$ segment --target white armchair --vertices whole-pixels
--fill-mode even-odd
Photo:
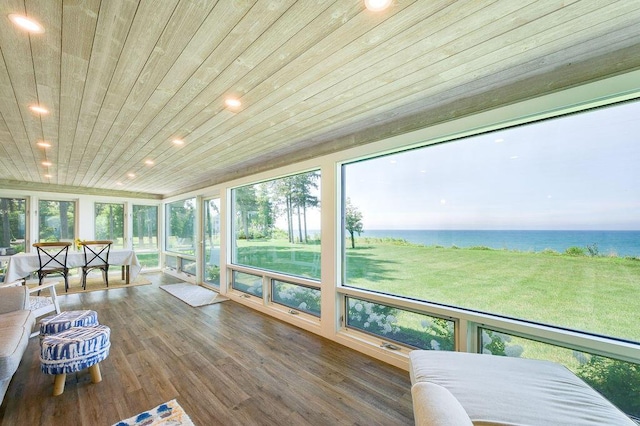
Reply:
[[[40,285],[36,285],[28,286],[29,290],[29,308],[36,319],[46,314],[54,312],[56,313],[60,313],[60,309],[55,288],[58,282],[47,282]],[[0,287],[7,287],[23,285],[21,280],[16,282],[5,284],[0,284]],[[36,330],[31,333],[31,338],[39,334],[39,330]],[[47,295],[41,295],[41,293],[49,294]]]

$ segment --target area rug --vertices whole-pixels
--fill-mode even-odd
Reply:
[[[148,411],[144,412],[125,420],[123,420],[113,425],[114,426],[194,426],[194,424],[175,399],[158,406]]]
[[[225,301],[229,299],[213,291],[197,285],[184,283],[161,285],[160,287],[164,290],[193,307],[198,307],[208,305]]]
[[[89,292],[103,290],[108,290],[120,288],[125,288],[152,284],[151,282],[143,277],[138,276],[134,282],[128,284],[118,276],[109,276],[109,286],[107,287],[101,276],[95,277],[90,276],[87,280],[86,290],[82,289],[82,284],[80,278],[74,277],[69,279],[69,289],[65,294],[64,283],[64,279],[60,277],[59,283],[56,287],[56,293],[59,295],[79,293]]]

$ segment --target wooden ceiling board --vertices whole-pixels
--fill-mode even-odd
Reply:
[[[330,45],[333,50],[326,49],[322,44],[318,49],[323,51],[323,55],[317,57],[314,65],[319,68],[311,72],[306,72],[301,78],[300,71],[297,71],[298,76],[287,74],[287,78],[278,77],[282,82],[281,84],[286,85],[288,90],[281,91],[281,96],[268,96],[268,94],[273,92],[273,87],[279,87],[280,83],[272,83],[269,78],[260,86],[268,89],[263,91],[264,95],[263,99],[259,99],[251,92],[247,93],[243,99],[247,98],[251,108],[252,117],[255,117],[251,124],[247,124],[248,128],[254,127],[266,122],[257,110],[259,106],[263,106],[265,101],[271,105],[275,113],[282,113],[288,118],[294,113],[286,109],[291,108],[285,100],[289,101],[293,108],[295,106],[300,109],[300,99],[307,96],[304,91],[298,90],[298,88],[303,89],[308,85],[318,78],[318,73],[325,69],[332,69],[337,67],[337,65],[329,64],[325,65],[327,60],[336,57],[336,54],[342,54],[344,46],[350,43],[353,38],[357,38],[365,33],[364,31],[367,27],[363,22],[372,19],[364,12],[360,11],[359,16],[360,21],[355,23],[353,27],[342,29],[345,33],[350,35],[351,38],[347,39],[344,34],[339,34],[335,40],[321,40],[328,48]],[[240,134],[242,138],[246,136],[240,132],[245,131],[243,125],[244,120],[240,119],[233,122],[227,121],[225,128],[215,128],[214,133],[220,136],[223,135],[226,137],[234,134]],[[305,30],[305,34],[324,34],[323,30],[324,26],[322,22],[316,23],[317,29],[313,31],[310,29]],[[198,146],[197,154],[211,150],[211,144],[204,146],[200,144],[190,144],[188,148],[194,146]],[[176,159],[171,168],[181,170],[184,165],[180,159]],[[341,61],[348,64],[353,58],[357,56],[357,53],[349,53],[347,58]],[[294,60],[287,65],[288,69],[307,69],[302,67],[297,67]],[[292,85],[296,77],[305,79],[295,87]],[[331,18],[334,19],[338,15],[337,11],[332,11]],[[431,9],[423,8],[423,13],[430,14]],[[307,62],[305,67],[309,67],[311,63]],[[221,155],[215,155],[217,161]],[[214,139],[211,135],[207,135],[210,139]],[[230,149],[236,149],[234,144]],[[221,143],[216,139],[215,144]],[[217,120],[215,116],[211,121]],[[198,155],[199,159],[205,157]],[[198,136],[196,133],[190,136]],[[306,54],[311,51],[305,50]],[[203,159],[204,163],[209,160]],[[306,50],[309,47],[303,46]],[[329,86],[333,85],[330,81]],[[341,44],[336,43],[339,40]]]
[[[0,124],[0,136],[2,139],[2,146],[4,153],[2,160],[5,166],[0,171],[0,178],[5,178],[12,177],[16,179],[28,181],[31,180],[31,176],[30,171],[23,165],[35,162],[32,148],[28,145],[24,145],[24,141],[28,140],[22,119],[21,111],[15,98],[15,93],[11,83],[4,59],[4,54],[0,58],[0,97],[4,102],[0,102],[0,114],[2,117]]]
[[[309,7],[310,3],[296,2],[286,13],[295,14],[284,22],[296,22],[282,29],[282,25],[275,26],[266,31],[241,55],[239,60],[242,65],[236,66],[238,60],[222,72],[216,81],[223,81],[222,87],[236,85],[245,88],[234,93],[242,92],[251,85],[244,83],[243,77],[251,74],[255,67],[247,67],[246,64],[260,64],[260,75],[264,78],[265,74],[278,72],[287,62],[289,58],[294,57],[299,51],[304,51],[317,42],[317,38],[305,36],[314,32],[308,30],[307,24],[317,16],[317,7]],[[216,99],[216,110],[210,109],[211,101],[209,93],[218,93],[220,89],[210,86],[197,97],[210,103],[206,107],[197,112],[198,102],[194,102],[186,108],[167,125],[171,127],[174,122],[176,128],[197,129],[188,134],[188,143],[186,147],[181,148],[181,153],[193,154],[193,150],[201,133],[207,134],[211,128],[217,133],[222,132],[228,132],[228,128],[220,130],[219,126],[230,118],[231,114],[220,114],[222,107],[222,98]],[[335,16],[344,16],[344,13],[329,8],[324,14],[330,13],[328,17],[336,21]],[[163,151],[159,152],[155,147],[146,147],[157,157],[162,157]],[[299,32],[304,32],[304,36],[307,40],[302,43],[301,37],[297,37]],[[174,150],[163,150],[166,156],[173,155]],[[281,46],[276,47],[275,43],[282,39],[286,40]],[[249,97],[248,102],[253,105],[255,99]],[[162,135],[160,140],[166,139],[167,135]],[[326,25],[324,21],[317,25]],[[179,157],[171,162],[179,161]],[[255,82],[261,81],[254,77]],[[252,58],[250,60],[240,58]]]
[[[4,143],[0,144],[0,176],[19,176],[26,180],[27,180],[27,173],[22,163],[15,162],[21,158],[21,154],[18,146],[14,143],[8,142],[13,139],[2,116],[0,114],[0,138]]]
[[[191,100],[220,72],[216,66],[220,44],[234,27],[247,13],[249,6],[242,7],[230,2],[218,2],[205,23],[189,43],[147,102],[140,107],[140,112],[129,126],[116,145],[115,154],[121,156],[137,153],[145,144],[147,139],[165,125],[182,109],[190,105]],[[97,184],[106,184],[111,176],[120,177],[115,173],[125,174],[129,172],[139,173],[143,165],[138,161],[133,168],[130,163],[106,172],[107,179],[100,180]],[[225,16],[224,20],[220,21],[220,16]]]
[[[0,29],[0,187],[51,189],[58,192],[75,188],[79,193],[130,194],[152,197],[167,196],[409,131],[446,120],[640,67],[640,60],[634,59],[640,47],[640,3],[621,0],[521,0],[395,0],[390,9],[382,13],[367,12],[361,0],[249,0],[245,1],[151,0],[6,0],[0,6],[1,14],[26,13],[45,25],[45,34],[31,35],[16,29],[6,18]],[[53,111],[47,116],[35,116],[26,107],[39,100]],[[223,99],[230,94],[239,97],[244,104],[236,112],[226,108]],[[43,159],[54,162],[51,179],[44,178]],[[54,145],[46,150],[36,147],[35,142],[43,137]],[[170,141],[179,136],[186,144],[177,148]],[[152,168],[143,164],[146,158],[156,161]]]
[[[26,2],[28,16],[38,13],[54,19],[49,20],[55,25],[49,25],[45,33],[31,37],[31,48],[38,102],[49,110],[48,114],[40,117],[39,123],[41,128],[40,133],[36,139],[32,139],[27,142],[33,146],[39,141],[46,141],[52,144],[51,148],[37,148],[41,159],[52,162],[54,166],[48,167],[40,167],[41,182],[48,182],[52,179],[45,177],[46,173],[55,176],[55,170],[60,162],[58,147],[58,142],[60,113],[60,67],[61,39],[60,35],[61,27],[61,9],[55,3],[48,0],[30,0]]]
[[[101,0],[88,0],[74,3],[65,3],[62,14],[63,30],[61,35],[62,47],[61,57],[60,108],[65,113],[60,115],[58,145],[54,148],[58,150],[58,172],[55,176],[55,183],[60,185],[72,182],[75,176],[76,166],[70,161],[83,98],[93,46],[94,35],[96,30]],[[64,25],[64,23],[73,23],[73,25]]]
[[[22,33],[9,22],[8,15],[16,10],[20,13],[25,13],[25,6],[19,1],[14,0],[2,3],[0,7],[3,23],[0,27],[0,46],[2,46],[3,68],[0,73],[3,88],[2,92],[4,104],[1,110],[6,124],[14,139],[14,143],[20,148],[21,156],[21,162],[27,166],[25,170],[29,180],[41,182],[39,170],[42,167],[35,168],[30,165],[38,164],[45,159],[35,146],[34,142],[43,135],[39,116],[29,111],[28,106],[39,102],[37,94],[31,50],[31,41],[29,37],[23,37]]]
[[[211,104],[211,98],[210,94],[215,96],[216,93],[225,92],[225,88],[234,85],[236,80],[241,73],[246,73],[245,69],[246,60],[238,67],[238,61],[235,61],[220,74],[216,81],[220,87],[210,86],[205,89],[192,103],[170,122],[167,126],[171,127],[172,123],[178,123],[176,126],[182,127],[187,129],[194,128],[198,128],[204,125],[203,120],[207,120],[212,115],[210,111],[207,111],[207,106]],[[256,58],[254,62],[258,63],[262,61],[265,54],[264,52],[270,52],[264,47],[269,46],[275,46],[275,41],[274,37],[283,38],[283,34],[287,34],[284,28],[276,27],[268,30],[254,42],[248,48],[245,52],[244,56]],[[305,21],[304,17],[296,10],[296,5],[287,11],[295,14],[295,21],[300,24]],[[218,97],[216,101],[216,111],[222,110],[222,98]],[[147,142],[145,149],[156,154],[155,150],[151,142]],[[165,140],[168,136],[164,134],[159,137],[160,141]],[[295,28],[290,27],[287,31],[295,31]],[[264,37],[268,40],[264,43],[261,42]],[[197,101],[202,98],[203,104]],[[196,112],[200,107],[201,113]],[[247,19],[253,19],[250,15]],[[195,116],[190,120],[188,118],[192,116]],[[270,33],[271,37],[265,35]],[[156,134],[155,138],[159,138]]]
[[[152,53],[127,97],[105,139],[113,142],[109,145],[110,151],[109,162],[105,161],[93,167],[93,173],[89,178],[88,186],[92,186],[99,182],[104,173],[116,166],[120,156],[125,154],[127,147],[123,142],[122,136],[144,107],[144,106],[175,63],[184,72],[185,68],[178,64],[178,59],[188,44],[197,45],[207,44],[200,40],[192,42],[192,40],[210,14],[216,2],[181,2],[176,8],[174,13],[158,41]],[[197,52],[190,52],[183,57],[191,58]],[[199,32],[206,36],[204,31]]]
[[[81,104],[76,130],[73,140],[69,165],[69,169],[76,172],[68,177],[65,185],[80,186],[82,176],[87,173],[88,163],[93,156],[95,147],[90,146],[87,142],[91,136],[125,42],[138,5],[135,0],[101,1],[90,60],[82,98],[78,100]]]
[[[176,7],[177,0],[171,1],[166,0],[158,3],[144,2],[140,3],[130,27],[126,40],[111,79],[93,130],[87,144],[92,148],[82,163],[87,166],[78,172],[82,174],[79,186],[88,186],[91,179],[95,174],[96,167],[103,164],[114,166],[118,162],[112,157],[110,158],[111,147],[105,137],[111,129],[129,94],[147,62]]]

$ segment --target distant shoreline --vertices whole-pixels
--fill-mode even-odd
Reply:
[[[534,230],[366,230],[358,237],[365,238],[387,238],[404,240],[410,243],[428,246],[457,247],[461,248],[480,247],[485,247],[498,250],[512,250],[524,252],[541,252],[548,250],[564,253],[568,249],[574,247],[595,251],[597,255],[606,256],[631,257],[640,257],[640,231],[618,231],[598,230],[576,231],[550,230],[546,231]]]

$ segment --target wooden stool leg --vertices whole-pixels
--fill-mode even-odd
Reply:
[[[100,371],[99,364],[95,364],[89,367],[89,371],[91,375],[92,381],[92,383],[98,383],[102,380]]]
[[[61,395],[64,391],[65,384],[66,378],[66,374],[62,373],[64,374],[61,374],[55,375],[54,385],[53,392],[53,396],[57,396]]]

